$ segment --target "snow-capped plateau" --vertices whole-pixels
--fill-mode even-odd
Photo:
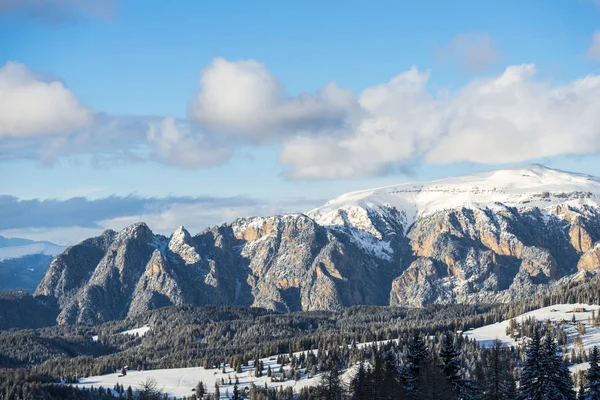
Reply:
[[[421,183],[409,183],[347,193],[342,195],[307,213],[321,225],[344,225],[344,219],[340,214],[340,209],[348,212],[348,219],[356,228],[367,230],[369,225],[364,219],[368,214],[359,210],[379,210],[383,207],[394,208],[398,210],[405,216],[406,228],[418,217],[430,215],[438,211],[460,208],[475,208],[496,207],[500,205],[521,208],[530,208],[537,207],[543,209],[560,204],[598,206],[600,202],[600,178],[587,175],[553,169],[537,164],[510,169],[476,173],[471,175],[447,178]]]

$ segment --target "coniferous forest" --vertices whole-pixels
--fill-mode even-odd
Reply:
[[[0,332],[0,396],[5,399],[45,399],[166,398],[150,381],[145,389],[136,391],[122,386],[81,390],[61,383],[76,383],[78,378],[112,373],[126,365],[135,370],[194,367],[219,368],[226,365],[236,370],[251,363],[259,369],[258,359],[274,355],[299,373],[282,378],[294,380],[300,372],[321,375],[320,385],[296,391],[254,386],[235,387],[229,397],[258,399],[600,399],[600,356],[597,349],[577,356],[577,360],[590,362],[589,371],[571,374],[567,367],[576,360],[560,350],[566,338],[560,328],[542,321],[527,320],[516,328],[529,340],[521,347],[504,346],[498,341],[485,348],[461,333],[470,329],[508,319],[527,311],[557,303],[581,303],[597,304],[600,300],[600,278],[594,277],[587,281],[574,282],[518,302],[492,305],[435,305],[422,308],[374,307],[351,307],[338,312],[313,312],[279,313],[256,308],[231,307],[167,307],[121,321],[114,321],[96,326],[82,324],[27,330],[10,330]],[[214,398],[217,388],[205,388],[199,381],[199,388],[187,399]],[[115,334],[142,325],[153,328],[144,336]],[[351,380],[342,379],[342,372],[352,370]],[[379,342],[375,345],[358,346],[358,343]],[[293,353],[307,351],[298,356]]]

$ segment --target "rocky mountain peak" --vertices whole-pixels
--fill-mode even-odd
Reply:
[[[191,236],[187,230],[181,225],[172,235],[169,241],[168,247],[171,252],[181,257],[186,264],[193,264],[199,262],[201,258],[196,249]]]

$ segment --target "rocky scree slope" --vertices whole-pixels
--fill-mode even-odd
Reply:
[[[506,301],[562,279],[581,278],[600,265],[600,178],[534,166],[489,172],[419,184],[407,184],[346,194],[309,213],[267,217],[242,218],[192,236],[181,226],[170,238],[155,234],[143,223],[131,226],[119,233],[110,231],[69,248],[55,259],[35,295],[59,304],[58,323],[88,322],[93,323],[122,318],[166,305],[238,304],[285,311],[304,310],[333,310],[357,304],[422,306],[431,303]]]

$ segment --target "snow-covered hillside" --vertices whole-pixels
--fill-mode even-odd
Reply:
[[[575,348],[579,351],[587,352],[595,346],[600,347],[600,324],[592,324],[592,314],[598,315],[600,306],[584,304],[557,304],[522,314],[514,318],[518,324],[532,317],[539,321],[550,321],[554,324],[561,326],[567,337],[567,343],[563,350],[567,356]],[[464,335],[479,342],[482,346],[490,346],[495,339],[499,340],[505,345],[518,346],[523,344],[522,340],[511,338],[506,332],[511,320],[507,320],[467,331]],[[589,363],[579,363],[572,366],[570,370],[575,371],[589,368]],[[585,333],[581,333],[577,328],[582,324],[585,328]],[[580,345],[576,345],[576,339],[579,335],[581,341]],[[575,316],[575,322],[572,321]]]
[[[265,375],[269,366],[275,375],[280,375],[280,366],[277,362],[277,355],[261,358],[264,368],[263,377],[254,377],[254,361],[250,361],[248,366],[244,366],[241,373],[237,373],[227,364],[224,374],[222,368],[206,369],[202,367],[148,370],[144,371],[129,370],[126,376],[121,376],[121,370],[105,375],[81,378],[77,386],[81,388],[100,387],[111,389],[118,383],[126,388],[130,386],[135,390],[140,387],[148,379],[153,379],[157,384],[157,388],[162,392],[175,397],[190,396],[198,382],[202,381],[208,393],[214,393],[215,383],[219,383],[221,398],[227,398],[226,393],[232,396],[236,375],[239,382],[238,387],[242,390],[253,383],[257,386],[267,385],[272,388],[287,387],[292,387],[295,392],[299,392],[303,387],[319,385],[323,372],[310,377],[306,370],[301,369],[300,380],[288,379],[282,382],[278,382]],[[358,365],[354,365],[341,373],[341,380],[347,385],[351,382],[357,371]],[[397,339],[374,342],[357,343],[356,347],[360,349],[398,341]],[[150,329],[147,325],[143,327],[123,332],[119,334],[131,334],[132,332],[144,334]],[[297,357],[311,353],[318,356],[318,349],[292,353]],[[284,374],[288,374],[290,370],[290,364],[283,366]],[[226,384],[221,384],[223,378]],[[228,384],[231,377],[232,384]]]
[[[560,204],[580,205],[589,204],[596,205],[600,204],[600,179],[587,175],[561,171],[536,164],[518,168],[478,173],[466,176],[449,178],[421,183],[410,183],[348,193],[330,201],[323,206],[308,212],[309,215],[322,225],[352,225],[357,228],[368,231],[370,223],[364,210],[371,210],[378,212],[383,208],[394,207],[404,216],[406,228],[419,216],[426,216],[438,211],[457,208],[495,207],[500,204],[513,207],[538,207],[543,209]],[[339,210],[344,210],[347,215],[342,215]]]
[[[156,381],[158,390],[169,395],[179,398],[185,396],[191,396],[196,385],[202,380],[208,393],[215,393],[215,383],[219,384],[220,398],[226,398],[227,393],[232,397],[236,376],[239,382],[238,387],[242,390],[253,383],[257,386],[264,386],[266,382],[269,387],[275,388],[284,387],[292,387],[295,392],[301,391],[302,387],[319,385],[322,373],[312,376],[307,375],[305,370],[301,371],[300,380],[288,379],[282,382],[271,381],[266,375],[266,371],[269,366],[273,372],[278,374],[280,366],[276,361],[277,356],[262,358],[264,366],[263,377],[255,377],[253,361],[246,367],[242,367],[242,373],[237,373],[227,365],[224,374],[222,369],[206,369],[201,367],[151,370],[141,371],[129,370],[126,376],[120,376],[120,371],[110,374],[85,378],[81,378],[77,386],[81,388],[100,387],[111,389],[118,383],[126,388],[130,386],[136,391],[148,378]],[[349,382],[354,372],[352,368],[342,375],[342,381]],[[283,367],[286,374],[290,369],[289,363]],[[318,351],[314,350],[315,356]],[[231,384],[228,383],[231,377]],[[225,384],[220,383],[224,380]]]
[[[586,325],[586,333],[582,337],[585,349],[588,350],[594,346],[600,346],[600,327],[591,326],[590,321],[592,311],[598,314],[600,306],[596,305],[580,304],[557,304],[522,314],[514,318],[516,322],[522,322],[530,318],[534,318],[539,321],[549,321],[556,323],[565,322],[564,328],[568,335],[570,349],[577,332],[572,321],[574,315],[576,322]],[[512,338],[506,332],[511,320],[506,320],[494,324],[488,325],[465,332],[464,335],[472,339],[476,340],[482,345],[487,346],[491,345],[493,341],[497,339],[506,345],[515,346],[519,344],[519,341]],[[584,311],[574,312],[574,310],[586,310]]]

